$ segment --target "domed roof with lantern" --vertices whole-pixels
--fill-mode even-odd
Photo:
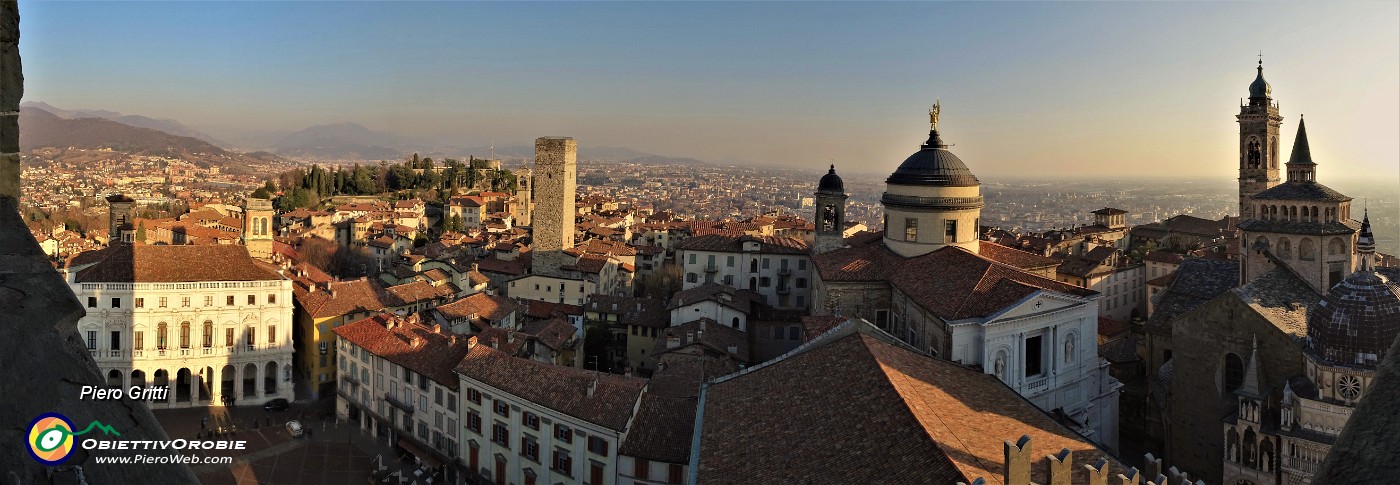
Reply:
[[[980,182],[962,161],[947,148],[951,146],[943,141],[937,127],[940,106],[936,103],[930,111],[931,128],[928,140],[922,145],[920,150],[909,156],[885,182],[894,185],[919,186],[968,187],[980,186]]]
[[[1381,359],[1400,333],[1400,284],[1375,269],[1375,246],[1368,215],[1365,215],[1356,245],[1358,260],[1357,270],[1332,287],[1312,311],[1308,324],[1309,350],[1316,356],[1335,364],[1373,366]]]

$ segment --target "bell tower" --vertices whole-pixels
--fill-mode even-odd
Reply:
[[[826,175],[821,178],[818,189],[815,195],[816,207],[815,232],[813,248],[813,254],[818,254],[844,247],[844,211],[846,200],[848,196],[844,191],[843,181],[835,172],[833,163]]]
[[[1253,195],[1280,184],[1278,137],[1282,119],[1279,113],[1279,105],[1271,98],[1271,87],[1262,76],[1262,60],[1259,61],[1256,79],[1249,85],[1249,99],[1241,104],[1241,110],[1237,118],[1240,128],[1239,191],[1239,214],[1243,220],[1257,217],[1250,201]]]
[[[244,208],[244,229],[243,236],[244,244],[252,258],[264,261],[271,261],[273,249],[272,218],[274,213],[272,204],[268,199],[250,198],[245,199]]]

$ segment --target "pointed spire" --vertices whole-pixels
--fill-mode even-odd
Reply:
[[[1241,385],[1235,392],[1241,396],[1257,399],[1263,399],[1260,389],[1259,378],[1259,367],[1260,367],[1257,350],[1257,335],[1254,335],[1251,354],[1248,362],[1246,366],[1243,381]]]
[[[1311,157],[1309,144],[1306,133],[1305,124],[1302,115],[1300,114],[1299,126],[1291,156],[1288,164],[1309,165],[1315,165]]]

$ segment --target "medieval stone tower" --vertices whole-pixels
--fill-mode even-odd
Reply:
[[[273,207],[270,201],[265,199],[247,198],[244,204],[244,243],[251,257],[265,261],[271,261],[273,239],[272,228]]]
[[[830,251],[844,246],[844,239],[843,235],[845,225],[844,212],[846,201],[848,196],[844,191],[843,181],[835,172],[833,163],[826,175],[821,178],[818,189],[815,194],[816,204],[816,224],[813,250],[813,254],[818,254]]]
[[[522,168],[516,171],[517,183],[517,187],[515,195],[515,209],[513,213],[515,217],[515,225],[520,226],[532,226],[532,221],[533,203],[531,191],[533,190],[533,172],[528,168]]]
[[[109,245],[124,244],[132,244],[135,228],[131,226],[133,217],[132,212],[134,200],[122,194],[116,194],[107,198],[109,205]]]
[[[1279,114],[1279,105],[1271,99],[1271,87],[1262,77],[1262,59],[1257,69],[1257,77],[1249,87],[1249,97],[1247,103],[1242,104],[1240,113],[1237,117],[1240,129],[1239,190],[1239,214],[1243,220],[1257,217],[1250,200],[1254,195],[1279,184],[1279,129],[1283,118]]]
[[[554,276],[563,276],[560,266],[574,263],[574,259],[562,251],[572,246],[574,242],[577,160],[577,143],[570,137],[539,137],[535,144],[535,166],[536,210],[532,217],[533,273]]]

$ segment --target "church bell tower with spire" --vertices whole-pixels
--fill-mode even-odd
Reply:
[[[1262,76],[1262,58],[1258,65],[1256,79],[1250,84],[1248,101],[1242,103],[1240,114],[1236,116],[1240,127],[1239,188],[1239,214],[1242,220],[1258,217],[1250,202],[1253,195],[1280,184],[1278,139],[1282,118],[1279,114],[1279,105],[1271,98],[1271,87]]]

